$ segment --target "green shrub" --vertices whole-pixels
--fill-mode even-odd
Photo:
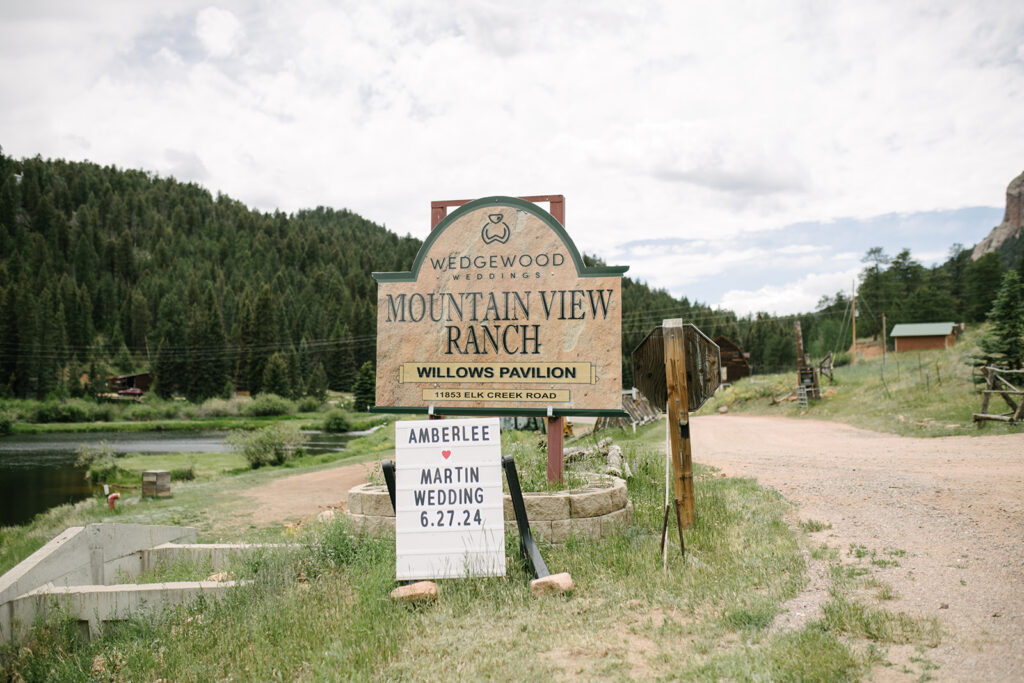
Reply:
[[[12,433],[12,429],[14,420],[12,414],[3,410],[0,414],[0,436],[8,435]]]
[[[833,357],[833,367],[839,367],[847,365],[851,362],[851,354],[848,352],[838,352]]]
[[[188,405],[186,402],[177,400],[168,400],[163,402],[160,409],[162,418],[171,419],[180,418],[182,415],[182,408]]]
[[[81,444],[76,450],[77,459],[75,463],[76,467],[89,467],[99,460],[108,459],[112,460],[117,457],[111,447],[106,441],[102,441],[99,445],[95,446],[88,444]]]
[[[172,469],[170,472],[170,476],[173,481],[191,481],[195,480],[196,476],[194,465],[189,464],[187,467]]]
[[[339,409],[336,409],[329,412],[325,418],[322,425],[323,431],[328,432],[339,433],[351,431],[352,424],[347,413]]]
[[[230,417],[237,416],[240,411],[241,401],[237,399],[210,398],[201,404],[198,409],[198,415],[201,417]]]
[[[323,402],[315,396],[305,396],[298,401],[297,406],[298,412],[308,413],[309,412],[319,412],[322,406]]]
[[[85,477],[95,484],[113,482],[132,476],[131,472],[119,466],[115,460],[101,460],[93,464],[89,469]]]
[[[79,467],[88,468],[85,477],[94,483],[110,482],[131,474],[130,472],[117,464],[117,459],[124,455],[115,453],[108,443],[104,441],[97,446],[82,443],[76,451],[77,456],[75,465]]]
[[[147,421],[156,419],[158,415],[158,411],[155,406],[143,405],[133,405],[124,409],[121,414],[122,419],[133,421]]]
[[[240,411],[244,416],[252,417],[261,416],[271,416],[288,414],[294,412],[295,406],[293,402],[286,398],[273,394],[267,393],[265,394],[260,394],[249,402],[241,406]]]
[[[64,400],[50,400],[39,402],[33,406],[30,418],[30,422],[41,423],[61,423],[90,421],[91,407],[96,404],[91,404],[81,399]]]
[[[294,453],[307,439],[306,435],[302,434],[297,425],[289,423],[278,423],[252,432],[234,431],[229,434],[227,441],[238,452],[242,454],[254,469],[268,464],[281,465],[288,461]]]

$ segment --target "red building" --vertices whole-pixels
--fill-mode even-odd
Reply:
[[[890,335],[894,342],[894,348],[896,352],[906,351],[940,349],[948,349],[955,343],[961,329],[956,323],[950,322],[935,323],[901,324],[895,325]]]

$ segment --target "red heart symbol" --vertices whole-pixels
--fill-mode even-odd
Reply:
[[[443,450],[441,453],[444,458],[447,459],[449,458],[451,454],[451,450]]]

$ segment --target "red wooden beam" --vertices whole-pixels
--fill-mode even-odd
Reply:
[[[565,200],[564,195],[534,195],[518,197],[520,199],[536,203],[545,202],[549,204],[549,212],[560,224],[565,225]],[[448,208],[462,206],[474,200],[433,200],[431,204],[431,231],[446,217]]]

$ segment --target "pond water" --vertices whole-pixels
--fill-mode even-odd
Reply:
[[[27,523],[37,514],[55,506],[80,500],[93,495],[93,488],[85,477],[85,469],[75,467],[76,451],[83,444],[98,446],[105,441],[115,453],[132,453],[149,454],[223,452],[231,450],[226,441],[227,432],[149,432],[133,433],[108,432],[104,433],[72,433],[13,435],[0,438],[0,527]],[[303,448],[307,453],[316,454],[343,450],[347,442],[358,433],[338,434],[308,432],[309,439]]]

